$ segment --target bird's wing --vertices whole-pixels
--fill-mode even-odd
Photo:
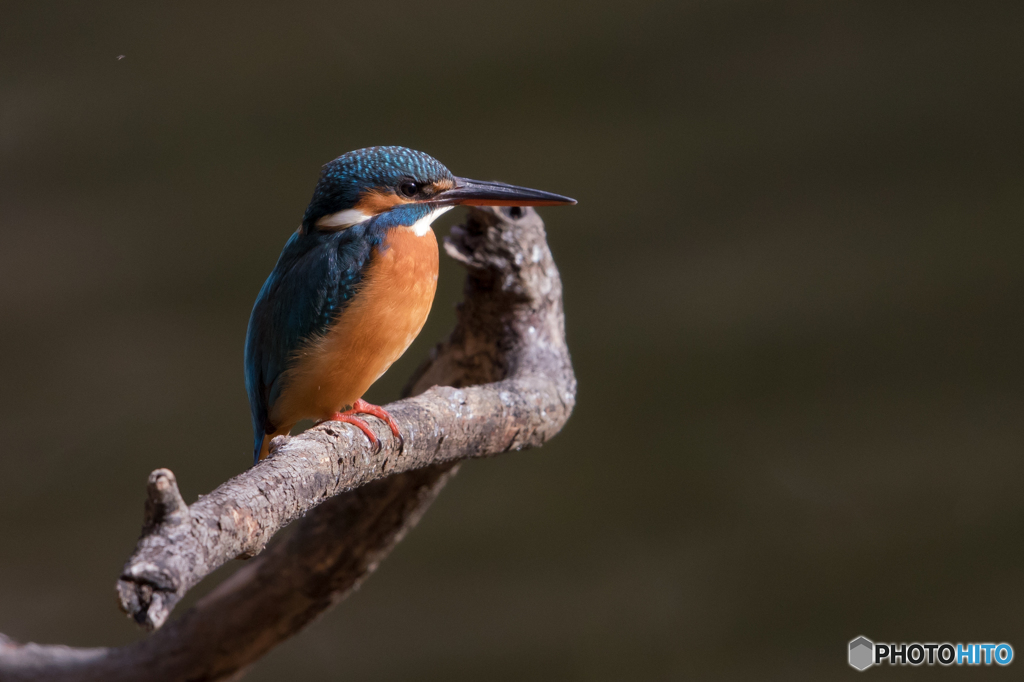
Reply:
[[[269,423],[269,414],[283,387],[285,371],[292,365],[295,352],[310,339],[323,334],[352,297],[361,279],[362,272],[371,255],[372,245],[357,228],[332,233],[294,234],[287,243],[273,271],[262,287],[250,317],[245,352],[246,385],[251,407],[255,441],[255,452],[258,457],[264,435],[273,431],[276,425]]]

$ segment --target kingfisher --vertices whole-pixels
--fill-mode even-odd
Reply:
[[[438,273],[438,245],[430,223],[456,205],[533,206],[576,204],[573,199],[553,193],[495,182],[476,181],[454,176],[444,165],[425,153],[397,146],[377,146],[349,152],[324,165],[300,226],[285,244],[274,268],[260,290],[249,320],[245,349],[245,381],[251,409],[254,438],[254,463],[268,457],[270,439],[287,434],[301,420],[346,422],[359,428],[377,449],[381,444],[360,414],[384,420],[399,443],[404,442],[396,422],[386,410],[361,399],[367,390],[407,349],[425,324],[434,297]]]

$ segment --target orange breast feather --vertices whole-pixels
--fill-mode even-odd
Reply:
[[[286,384],[270,416],[279,433],[285,433],[302,418],[326,419],[353,403],[403,354],[418,334],[426,320],[435,294],[438,269],[438,247],[433,231],[428,229],[423,236],[416,236],[411,229],[400,227],[392,230],[385,245],[373,258],[353,299],[327,334],[306,346],[286,378]]]

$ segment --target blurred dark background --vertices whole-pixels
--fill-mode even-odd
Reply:
[[[846,642],[860,634],[878,641],[1008,642],[1024,653],[1024,360],[1024,144],[1024,4],[1009,2],[526,2],[509,3],[3,3],[0,14],[0,632],[23,641],[112,646],[141,636],[115,607],[114,581],[139,532],[146,475],[157,466],[173,468],[189,501],[249,466],[251,436],[241,368],[244,331],[253,299],[307,203],[321,164],[351,148],[398,143],[433,154],[458,174],[530,185],[577,197],[577,208],[542,210],[565,285],[568,334],[580,383],[578,409],[562,434],[545,449],[467,464],[421,523],[356,595],[257,664],[246,680],[520,680],[829,679],[856,674],[846,665]],[[389,402],[431,345],[450,329],[463,274],[446,261],[432,318],[418,342],[368,396]],[[943,674],[1008,679],[1002,669],[958,669]],[[886,680],[926,674],[926,668],[870,671]],[[441,236],[461,217],[456,211],[436,225]]]

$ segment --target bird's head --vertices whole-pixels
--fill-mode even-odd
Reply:
[[[394,212],[397,219],[412,220],[421,224],[425,218],[427,225],[436,216],[457,205],[526,206],[576,204],[575,200],[552,193],[494,182],[475,181],[454,176],[445,166],[427,154],[399,146],[382,146],[362,149],[346,153],[325,165],[304,216],[302,226],[304,232],[341,230],[382,214]]]

